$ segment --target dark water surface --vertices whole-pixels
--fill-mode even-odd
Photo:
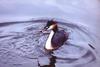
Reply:
[[[95,43],[94,37],[92,33],[91,33],[86,29],[85,29],[83,25],[78,25],[67,21],[55,20],[58,21],[58,25],[60,30],[63,29],[67,32],[69,33],[69,38],[67,42],[66,40],[66,43],[52,54],[50,54],[46,51],[44,50],[44,46],[46,42],[47,38],[49,34],[50,33],[44,34],[39,31],[43,28],[48,20],[49,19],[41,19],[37,20],[29,21],[10,22],[0,23],[0,67],[62,67],[84,67],[89,64],[96,62],[97,59],[95,50],[94,46],[93,48],[88,45],[94,45]]]

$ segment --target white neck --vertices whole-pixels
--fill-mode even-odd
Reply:
[[[51,50],[53,49],[52,45],[51,40],[54,34],[54,31],[51,31],[49,36],[46,42],[45,48]]]

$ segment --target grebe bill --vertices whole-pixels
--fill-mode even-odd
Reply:
[[[45,48],[48,50],[53,50],[54,48],[53,49],[51,41],[54,34],[54,32],[55,31],[51,30],[50,34],[46,42]]]

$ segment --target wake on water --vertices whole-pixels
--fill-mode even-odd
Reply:
[[[48,34],[44,34],[40,32],[41,28],[42,30],[48,20],[51,20],[49,19],[45,19],[41,18],[43,19],[35,19],[28,21],[24,21],[8,22],[0,23],[0,66],[7,67],[16,67],[16,65],[18,65],[22,67],[24,67],[24,65],[27,61],[25,59],[27,59],[28,59],[35,63],[36,64],[33,64],[34,67],[38,67],[38,63],[41,66],[49,65],[50,61],[51,63],[50,58],[51,56],[55,56],[56,58],[56,62],[53,64],[57,67],[61,67],[59,66],[63,65],[63,67],[69,66],[67,67],[75,67],[80,66],[78,67],[83,67],[88,64],[98,60],[99,59],[98,54],[96,51],[95,46],[94,48],[95,43],[95,39],[96,37],[93,33],[89,32],[85,26],[80,24],[76,24],[65,20],[53,19],[58,22],[58,25],[60,30],[63,29],[67,32],[69,33],[69,37],[68,41],[66,41],[64,45],[58,49],[59,50],[54,51],[54,54],[50,54],[44,50],[44,46],[48,37],[49,33]],[[23,62],[18,62],[21,60]],[[24,60],[23,59],[21,58],[24,58]],[[29,65],[28,63],[27,65]],[[16,59],[17,58],[19,59]]]

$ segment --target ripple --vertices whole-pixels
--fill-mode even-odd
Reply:
[[[20,23],[15,22],[11,23],[12,22],[4,23],[0,23],[1,25],[0,34],[0,62],[13,65],[13,67],[20,66],[28,63],[29,61],[30,63],[32,62],[36,63],[37,67],[38,65],[38,64],[42,67],[50,66],[57,67],[61,64],[65,66],[71,66],[75,67],[76,66],[80,66],[80,67],[87,64],[92,62],[96,60],[97,60],[95,53],[95,49],[92,49],[90,45],[89,47],[89,44],[93,46],[94,45],[94,41],[93,34],[87,31],[87,30],[83,25],[79,25],[66,21],[62,21],[56,19],[54,20],[58,22],[59,28],[60,30],[63,29],[67,32],[69,33],[69,40],[61,47],[57,50],[54,51],[53,54],[51,54],[48,52],[44,50],[44,46],[49,34],[44,34],[39,31],[44,27],[46,23],[49,19],[36,19],[38,20],[34,20],[25,22],[24,21]],[[21,29],[23,30],[15,30],[19,27]],[[21,59],[22,62],[18,63]],[[5,30],[7,30],[7,32],[5,34]],[[8,27],[10,27],[9,31],[8,29]],[[10,30],[11,28],[13,30]],[[19,57],[18,58],[18,59],[15,58]],[[43,57],[44,59],[44,60],[42,59]],[[34,64],[31,65],[34,66]],[[13,62],[14,60],[14,64]],[[10,67],[9,65],[8,67]],[[10,25],[7,25],[8,24]]]

